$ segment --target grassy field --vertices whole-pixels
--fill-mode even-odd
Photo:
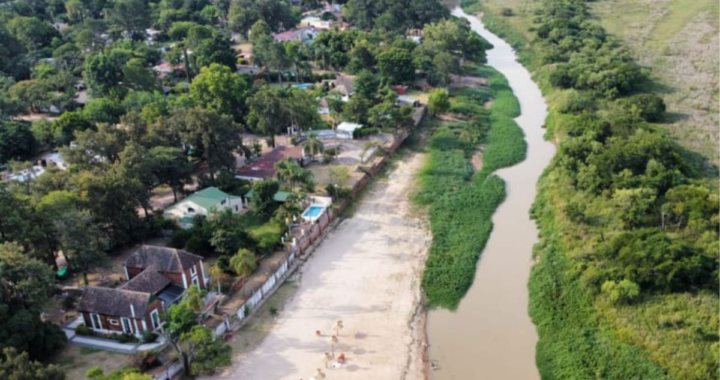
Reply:
[[[104,369],[106,374],[110,372],[128,367],[130,365],[131,355],[122,354],[76,346],[68,343],[61,351],[57,353],[51,362],[60,366],[65,373],[68,380],[79,380],[86,379],[85,374],[92,367],[99,366]]]
[[[593,9],[601,24],[610,33],[621,39],[639,63],[651,69],[652,78],[656,81],[671,114],[671,119],[667,126],[672,135],[685,147],[704,156],[714,165],[718,165],[718,140],[720,136],[720,120],[718,116],[718,77],[719,53],[718,20],[719,4],[717,0],[696,0],[692,1],[674,0],[604,0],[593,3]]]

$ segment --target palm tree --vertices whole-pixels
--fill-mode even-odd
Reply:
[[[254,254],[251,250],[241,248],[230,260],[230,265],[233,270],[238,276],[242,277],[250,275],[258,266],[257,259]]]
[[[301,168],[299,164],[293,159],[288,157],[280,161],[275,164],[276,175],[279,180],[289,185],[293,191],[298,183],[306,185],[306,187],[312,187],[314,184],[312,180],[313,176],[312,172],[306,169]]]
[[[209,272],[212,280],[218,281],[217,282],[218,290],[218,294],[221,294],[221,287],[220,282],[222,278],[223,278],[225,274],[223,270],[219,265],[219,261],[216,261],[215,264],[210,267]]]
[[[303,150],[307,150],[311,156],[313,161],[315,161],[315,156],[322,153],[324,149],[324,144],[316,136],[312,135],[306,141],[301,144]]]
[[[294,189],[294,182],[298,176],[301,169],[299,165],[296,161],[289,157],[280,161],[275,164],[276,175],[279,180],[286,183],[289,183],[292,189]]]

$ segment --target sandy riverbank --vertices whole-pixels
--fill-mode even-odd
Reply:
[[[329,380],[367,379],[410,380],[423,379],[424,311],[420,309],[420,277],[431,236],[421,219],[412,215],[409,196],[416,176],[424,161],[421,154],[409,154],[399,161],[386,178],[378,179],[366,192],[351,218],[345,220],[325,239],[300,270],[298,291],[279,312],[274,327],[260,344],[249,353],[235,356],[231,367],[211,379],[269,380],[274,379],[311,379],[317,368],[323,368]],[[339,342],[335,349],[336,355],[343,351],[347,359],[346,365],[336,369],[325,369],[324,352],[332,351],[329,342],[332,324],[338,320],[343,320],[344,329],[340,331]],[[316,330],[322,331],[322,338],[315,335]]]

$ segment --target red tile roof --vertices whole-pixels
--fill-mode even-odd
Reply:
[[[236,175],[242,177],[247,177],[267,179],[275,176],[275,171],[274,167],[276,163],[287,157],[291,157],[297,159],[303,159],[302,148],[290,146],[278,146],[272,151],[265,154],[256,160],[241,167],[236,170]]]

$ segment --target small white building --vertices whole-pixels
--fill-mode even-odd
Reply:
[[[348,122],[342,122],[336,127],[336,132],[337,138],[342,139],[353,139],[354,133],[355,130],[364,127],[360,124]]]
[[[186,229],[192,227],[193,218],[198,215],[203,215],[207,216],[213,211],[219,212],[229,208],[235,213],[240,212],[243,206],[241,197],[225,193],[215,187],[208,187],[193,194],[185,198],[164,210],[163,217],[166,219],[176,220],[181,228]]]

